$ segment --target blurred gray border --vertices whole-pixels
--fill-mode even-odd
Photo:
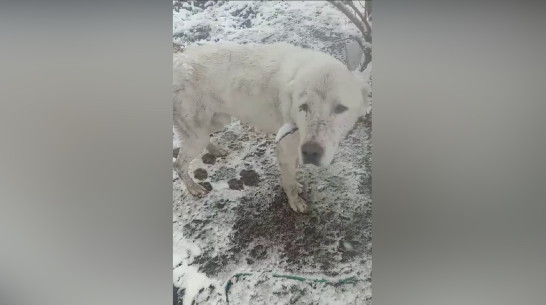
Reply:
[[[544,82],[545,76],[544,6],[538,2],[461,2],[378,1],[374,2],[374,116],[373,181],[374,267],[373,284],[374,304],[543,304],[546,298],[545,183],[546,162]],[[0,304],[11,304],[161,304],[171,302],[171,105],[171,2],[135,2],[27,2],[0,6],[1,72],[0,135],[1,199]]]
[[[372,286],[375,305],[410,304],[422,305],[481,304],[544,304],[546,297],[546,161],[546,119],[546,66],[545,5],[540,2],[488,1],[374,1],[373,160],[373,231],[374,237]]]
[[[0,3],[0,38],[2,45],[0,60],[0,218],[0,304],[46,304],[133,305],[168,304],[172,302],[172,50],[172,3],[165,1],[47,1],[23,1],[8,3]]]

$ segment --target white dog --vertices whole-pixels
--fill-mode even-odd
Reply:
[[[181,139],[182,147],[175,162],[177,173],[191,194],[195,196],[203,196],[207,190],[192,180],[187,171],[190,162],[206,148],[212,154],[218,156],[228,154],[225,150],[210,143],[210,134],[221,130],[234,117],[265,132],[278,134],[278,139],[285,135],[277,145],[277,156],[281,173],[281,184],[287,195],[290,207],[297,212],[306,212],[306,203],[299,195],[302,186],[296,181],[296,166],[299,158],[305,164],[324,166],[330,165],[340,142],[353,127],[360,116],[364,115],[369,105],[368,95],[370,87],[356,79],[350,71],[338,60],[327,54],[282,43],[270,44],[213,44],[189,47],[183,53],[173,54],[173,88],[174,126]]]

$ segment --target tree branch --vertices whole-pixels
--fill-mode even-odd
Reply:
[[[371,27],[367,20],[367,19],[354,4],[353,1],[346,1],[347,5],[351,7],[358,15],[362,21],[365,25],[368,31],[367,33],[363,33],[365,40],[371,43],[371,38],[372,40],[371,33]]]
[[[364,56],[364,62],[361,64],[360,69],[361,72],[365,70],[372,59],[371,46],[371,27],[365,17],[361,13],[354,5],[351,1],[347,1],[342,2],[338,1],[328,0],[330,3],[340,10],[343,14],[347,16],[352,23],[355,24],[362,34],[362,36],[354,37],[350,37],[353,39],[359,44],[363,52]],[[359,15],[355,16],[351,11],[352,8]],[[362,21],[357,18],[362,18]],[[346,2],[349,4],[344,4]]]
[[[353,2],[353,1],[348,0],[350,1],[344,1],[345,4],[352,8],[363,21],[366,19],[364,16],[360,11],[355,5]]]
[[[361,32],[363,35],[366,41],[370,41],[371,39],[371,29],[368,23],[368,25],[364,23],[364,20],[360,20],[350,12],[349,8],[341,2],[330,0],[327,1],[329,2],[337,8],[350,19],[350,21],[354,23]]]
[[[372,59],[371,48],[368,47],[364,49],[364,53],[365,59],[360,68],[360,72],[363,72],[367,67],[369,63],[370,63]]]

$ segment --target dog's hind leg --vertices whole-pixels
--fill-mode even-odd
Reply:
[[[296,169],[298,158],[299,134],[298,132],[287,136],[280,141],[277,145],[277,158],[279,163],[281,174],[281,184],[288,198],[288,202],[291,208],[296,212],[305,212],[307,209],[307,205],[304,200],[300,197],[298,193],[301,192],[301,184],[298,183],[296,179]]]
[[[220,113],[215,113],[211,119],[210,128],[210,132],[212,133],[220,131],[230,122],[231,118],[229,115]],[[228,155],[228,151],[216,145],[209,141],[206,147],[208,152],[216,157],[223,157]]]
[[[181,140],[181,146],[177,157],[174,163],[175,170],[191,195],[200,197],[207,193],[207,191],[203,186],[196,183],[189,175],[188,170],[191,161],[203,151],[209,142],[209,136],[205,129],[191,129],[190,127],[181,117],[175,116],[174,120],[174,124]]]
[[[195,138],[186,138],[183,140],[183,144],[179,151],[178,155],[174,163],[177,173],[180,178],[185,185],[189,193],[195,196],[200,197],[206,194],[207,190],[203,186],[196,183],[191,177],[188,172],[188,170],[190,163],[206,146],[208,142],[207,136],[203,137]]]

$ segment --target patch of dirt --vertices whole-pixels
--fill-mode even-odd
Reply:
[[[244,188],[244,184],[242,180],[235,179],[231,179],[228,181],[228,185],[230,189],[237,190],[243,190]]]
[[[199,180],[203,180],[207,179],[208,175],[207,171],[206,170],[202,168],[199,168],[194,171],[194,177]]]
[[[257,172],[253,170],[243,170],[240,172],[241,180],[244,184],[244,185],[251,186],[256,186],[259,184],[260,180],[260,178]]]
[[[202,156],[202,162],[206,164],[212,165],[216,163],[216,157],[213,155],[209,153],[207,153]]]

